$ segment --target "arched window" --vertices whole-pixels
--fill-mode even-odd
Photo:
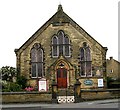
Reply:
[[[90,48],[88,46],[86,49],[86,61],[91,61]]]
[[[64,40],[64,32],[63,31],[59,31],[58,34],[58,40],[59,44],[63,44]]]
[[[91,72],[91,61],[90,48],[88,46],[86,49],[86,74],[87,76],[91,76],[92,75]]]
[[[84,46],[80,48],[80,75],[84,77],[86,76],[90,77],[88,76],[92,76],[91,65],[92,64],[91,59],[91,55],[89,45],[88,47],[86,42],[84,42],[83,45]]]
[[[63,44],[64,40],[64,34],[61,30],[58,34],[58,38],[59,50],[59,54],[61,55],[62,54],[63,55],[64,51],[63,53],[64,49],[63,51],[64,43]]]
[[[85,48],[80,48],[80,61],[84,61],[85,60],[84,49]]]
[[[53,36],[52,41],[52,56],[58,56],[58,40],[57,36]]]
[[[64,38],[65,48],[64,46],[65,50],[65,56],[70,56],[70,42],[68,37],[66,35]]]
[[[43,49],[42,49],[40,44],[36,43],[37,44],[34,44],[33,48],[31,50],[31,74],[32,78],[43,77],[44,76],[43,65]]]
[[[66,57],[70,57],[71,56],[70,47],[70,41],[67,35],[65,35],[63,31],[59,31],[57,35],[52,37],[52,57],[58,57],[60,55],[64,55]]]

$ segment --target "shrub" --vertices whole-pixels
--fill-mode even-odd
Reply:
[[[10,83],[10,90],[14,92],[17,91],[22,91],[22,89],[21,85],[20,85],[16,83]]]
[[[107,87],[110,88],[111,88],[111,84],[109,83],[113,82],[113,79],[111,77],[107,77]]]
[[[22,91],[22,87],[18,84],[13,82],[8,82],[7,84],[3,85],[5,87],[1,90],[4,92],[11,92],[12,91],[13,92]]]
[[[27,79],[23,76],[18,76],[17,79],[17,84],[21,85],[23,90],[24,88],[25,90],[25,88],[27,84]]]
[[[120,88],[120,79],[118,79],[114,80],[113,78],[109,77],[107,77],[107,87],[110,88]]]
[[[17,71],[16,68],[9,66],[2,66],[4,67],[0,68],[0,72],[2,79],[3,80],[4,80],[8,81],[13,82],[13,79],[11,79],[17,75]]]

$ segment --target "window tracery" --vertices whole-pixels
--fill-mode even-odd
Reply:
[[[33,48],[31,50],[31,74],[32,78],[43,77],[44,76],[43,65],[43,49],[42,49],[40,44],[39,43],[35,43],[33,46]]]
[[[80,75],[83,77],[88,76],[86,77],[92,76],[92,72],[91,69],[92,71],[91,66],[92,62],[91,61],[91,56],[90,49],[86,42],[84,42],[83,45],[84,46],[80,48]]]

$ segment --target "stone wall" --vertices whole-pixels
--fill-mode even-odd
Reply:
[[[99,90],[81,90],[81,96],[83,100],[90,100],[103,99],[109,99],[112,98],[110,99],[116,98],[120,98],[120,89],[112,89],[106,90],[103,89]]]
[[[6,92],[2,93],[2,103],[18,103],[33,102],[44,102],[48,103],[51,102],[52,96],[49,92],[45,93],[47,92],[38,93],[40,92]]]
[[[2,95],[2,103],[21,103],[32,102],[47,103],[51,103],[52,101],[52,94],[51,96],[50,92],[41,92],[43,93],[37,92],[3,92]],[[120,98],[120,89],[115,89],[105,90],[101,89],[103,90],[81,90],[81,98],[84,100],[88,100],[103,99],[116,98]]]

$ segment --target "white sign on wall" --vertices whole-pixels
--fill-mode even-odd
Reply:
[[[103,79],[98,79],[98,87],[103,87],[104,86],[103,81]]]
[[[46,80],[39,80],[39,91],[47,91],[47,85]]]

